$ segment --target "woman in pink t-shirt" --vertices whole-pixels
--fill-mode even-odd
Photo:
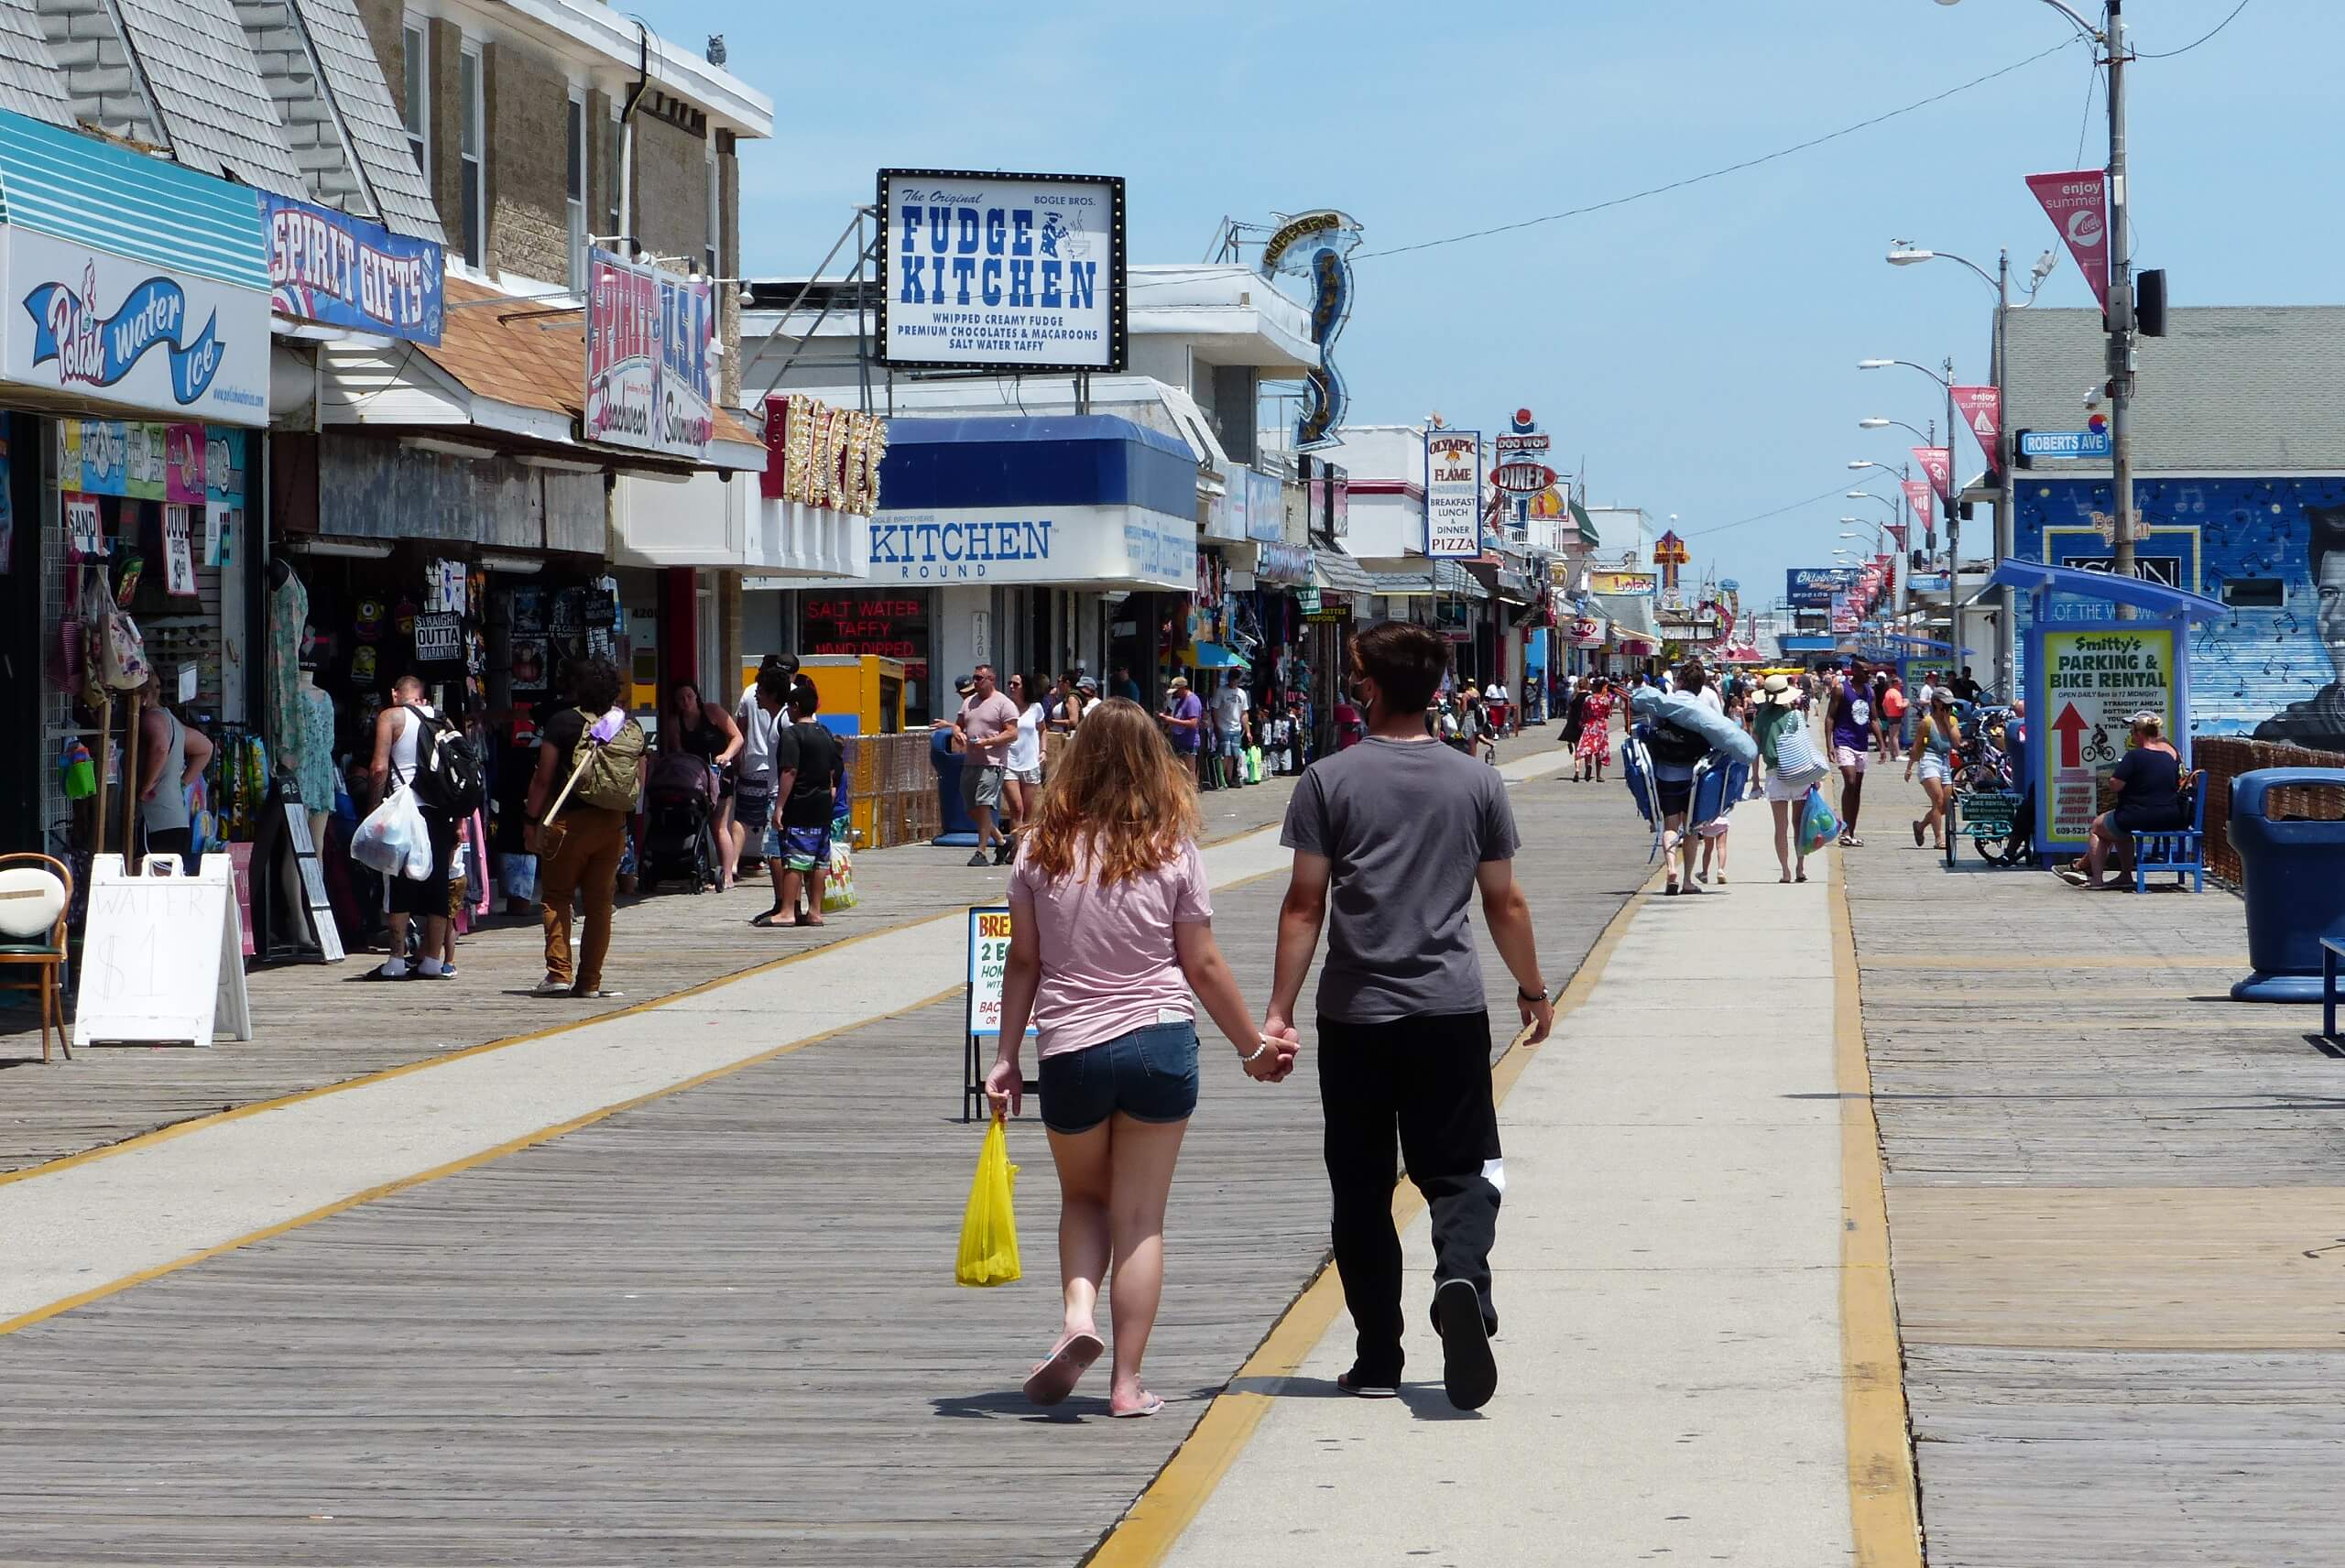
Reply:
[[[1141,1384],[1139,1367],[1162,1296],[1163,1214],[1178,1149],[1199,1092],[1194,999],[1235,1043],[1249,1076],[1275,1083],[1292,1071],[1295,1039],[1269,1040],[1255,1024],[1212,934],[1210,899],[1194,836],[1201,823],[1188,768],[1139,704],[1113,698],[1088,709],[1022,834],[1009,896],[1013,917],[998,1058],[986,1084],[997,1115],[1017,1112],[1024,1079],[1019,1058],[1030,1018],[1040,1033],[1042,1107],[1063,1195],[1059,1232],[1064,1314],[1060,1337],[1024,1384],[1036,1405],[1060,1403],[1106,1347],[1096,1325],[1096,1305],[1112,1258],[1114,1354],[1108,1410],[1118,1418],[1153,1415],[1163,1402]]]

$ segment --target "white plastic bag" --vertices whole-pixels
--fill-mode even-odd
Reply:
[[[351,855],[359,863],[385,876],[395,875],[420,881],[431,877],[432,855],[427,828],[410,789],[402,786],[365,817],[353,835]]]

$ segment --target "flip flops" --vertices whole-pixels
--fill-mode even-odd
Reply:
[[[1117,1419],[1140,1419],[1154,1416],[1163,1410],[1163,1399],[1151,1391],[1141,1405],[1129,1410],[1110,1411],[1111,1416]]]
[[[1095,1333],[1076,1332],[1063,1336],[1046,1357],[1032,1369],[1023,1386],[1025,1395],[1034,1405],[1047,1407],[1063,1402],[1071,1393],[1083,1375],[1105,1350],[1104,1341]]]

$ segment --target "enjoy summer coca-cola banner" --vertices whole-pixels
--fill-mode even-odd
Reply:
[[[1939,497],[1951,505],[1952,467],[1951,451],[1949,447],[1916,447],[1912,450],[1927,474]]]
[[[2106,310],[2110,272],[2110,234],[2105,172],[2097,169],[2027,176],[2026,183],[2063,237],[2102,309]]]
[[[1976,440],[1991,468],[2000,469],[2000,435],[2001,414],[2001,395],[1998,387],[1957,387],[1951,388],[1955,405]]]

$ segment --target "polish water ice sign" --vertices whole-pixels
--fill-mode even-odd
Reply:
[[[878,171],[878,205],[881,217],[880,357],[889,365],[921,368],[996,368],[1022,372],[1121,371],[1126,362],[1124,183],[1120,178],[894,169]]]
[[[2042,707],[2031,710],[2031,731],[2044,822],[2038,848],[2084,843],[2100,806],[2102,788],[2127,749],[2131,717],[2143,710],[2162,715],[2169,735],[2176,733],[2176,633],[2172,628],[2120,624],[2121,630],[2107,626],[2042,633],[2041,666],[2046,685]]]

